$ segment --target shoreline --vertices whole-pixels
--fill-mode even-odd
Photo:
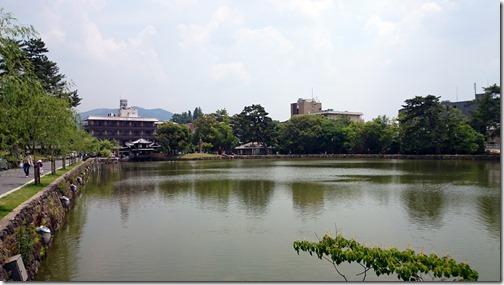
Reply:
[[[500,161],[500,155],[423,155],[414,155],[392,154],[298,154],[291,154],[287,155],[224,155],[212,157],[197,157],[193,158],[173,157],[151,157],[139,159],[129,159],[123,161],[173,161],[196,160],[214,160],[237,159],[382,159],[423,160],[462,160],[485,161]]]

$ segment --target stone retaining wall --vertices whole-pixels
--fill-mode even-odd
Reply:
[[[22,254],[24,265],[26,269],[28,280],[33,280],[41,263],[46,255],[46,249],[52,245],[52,237],[48,242],[43,239],[41,235],[36,232],[36,228],[40,226],[44,226],[50,229],[52,236],[56,233],[64,223],[69,210],[73,208],[82,188],[89,177],[90,171],[95,164],[94,160],[87,160],[76,167],[69,172],[58,178],[46,188],[40,191],[31,198],[20,205],[9,214],[0,220],[0,263],[2,266],[12,257],[18,254]],[[0,280],[5,281],[12,280],[11,275],[2,267],[0,270]],[[70,199],[67,206],[61,199],[62,195]]]

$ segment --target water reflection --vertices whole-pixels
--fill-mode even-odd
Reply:
[[[79,280],[203,281],[244,280],[307,281],[336,280],[331,270],[319,261],[297,256],[290,246],[299,233],[322,234],[317,229],[331,229],[335,223],[344,228],[345,234],[389,245],[410,243],[429,249],[435,247],[441,253],[450,252],[484,270],[482,280],[499,280],[499,272],[484,264],[489,260],[498,263],[501,223],[500,163],[463,161],[333,160],[228,160],[222,161],[197,161],[130,163],[100,166],[88,184],[77,206],[69,217],[69,223],[60,234],[40,272],[40,280],[74,281]],[[282,266],[282,259],[289,260],[289,266]],[[467,235],[466,226],[473,230]]]
[[[323,185],[314,183],[305,183],[301,182],[291,184],[293,208],[295,212],[297,212],[299,217],[304,218],[315,218],[319,215],[324,211],[324,202],[325,190]]]
[[[192,186],[196,195],[199,200],[201,206],[205,208],[216,208],[218,212],[223,212],[227,211],[233,185],[233,182],[229,180],[195,180]]]
[[[501,214],[501,198],[497,195],[493,195],[491,196],[482,196],[477,199],[477,208],[478,220],[484,224],[487,231],[494,239],[500,239],[501,235],[501,225],[502,221]]]
[[[258,219],[260,219],[266,212],[272,196],[275,183],[270,181],[258,180],[239,180],[234,182],[234,192],[238,199],[240,207],[243,207],[246,211],[247,215],[251,215]]]
[[[159,188],[161,196],[162,197],[168,200],[168,202],[174,201],[180,198],[187,197],[190,193],[193,183],[189,181],[179,181],[167,180],[159,183]]]
[[[409,185],[401,195],[402,202],[411,222],[415,224],[419,224],[422,228],[433,229],[438,229],[443,225],[442,223],[445,203],[445,196],[438,185],[433,185],[422,184],[418,185]]]

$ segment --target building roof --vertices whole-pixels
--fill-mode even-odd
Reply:
[[[127,117],[109,116],[89,116],[84,119],[88,121],[91,120],[101,120],[120,121],[139,121],[154,122],[158,122],[159,120],[155,118],[132,117]]]
[[[298,115],[333,115],[352,116],[363,116],[363,113],[359,112],[338,111],[329,110],[323,110],[321,111],[313,112],[305,114],[295,114]]]
[[[161,146],[159,145],[154,142],[141,138],[137,140],[132,142],[126,142],[124,147],[120,147],[123,149],[129,149],[136,145],[140,144],[144,144],[147,145],[146,148],[140,149],[137,150],[153,150],[153,148],[157,148]]]
[[[251,142],[244,144],[234,148],[236,149],[248,149],[263,148],[265,147],[263,143],[259,142]],[[271,148],[273,147],[269,147],[267,148]]]
[[[148,144],[152,143],[151,141],[141,138],[137,140],[130,143],[131,144]]]

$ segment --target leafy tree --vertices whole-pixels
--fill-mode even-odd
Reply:
[[[338,120],[333,120],[325,118],[321,120],[321,133],[319,136],[319,144],[320,148],[319,151],[322,152],[323,151],[329,153],[340,153],[345,152],[344,145],[347,139],[344,129],[345,126],[351,122],[345,118]]]
[[[399,118],[401,134],[401,152],[405,153],[422,154],[439,154],[441,151],[441,145],[439,132],[441,131],[440,126],[441,116],[444,110],[443,106],[439,102],[439,97],[428,95],[424,97],[420,96],[405,100],[404,111],[399,114]]]
[[[192,117],[192,119],[193,121],[197,119],[198,118],[203,115],[203,113],[201,107],[196,107],[194,110]]]
[[[279,147],[282,152],[298,154],[310,154],[323,152],[327,151],[328,143],[327,141],[325,146],[319,143],[322,136],[322,124],[325,120],[328,125],[330,119],[325,118],[319,115],[301,115],[297,116],[294,116],[281,127],[279,138]],[[330,139],[330,136],[326,136],[326,140]]]
[[[460,152],[470,154],[481,152],[483,148],[483,140],[469,127],[468,129],[468,123],[459,110],[449,106],[445,106],[439,103],[439,97],[429,95],[425,97],[418,96],[412,99],[406,100],[405,111],[399,114],[401,149],[401,153],[412,154],[423,154],[458,153]]]
[[[169,120],[172,122],[180,124],[184,124],[191,123],[193,122],[193,118],[192,114],[190,110],[186,111],[188,112],[183,112],[180,114],[177,113],[173,114],[171,119]]]
[[[173,155],[178,151],[187,151],[190,146],[192,137],[192,133],[189,127],[183,124],[178,124],[171,122],[166,122],[157,127],[157,136],[156,140],[159,142],[163,149],[167,151]]]
[[[233,116],[232,122],[233,132],[241,143],[254,142],[258,142],[263,144],[265,148],[272,145],[274,136],[275,126],[272,120],[268,115],[268,114],[262,106],[253,104],[253,105],[244,107],[242,112]]]
[[[64,80],[66,75],[59,73],[59,68],[55,62],[50,61],[45,54],[49,52],[44,43],[40,38],[36,39],[31,39],[23,41],[21,45],[24,55],[30,62],[35,76],[39,79],[47,93],[54,96],[67,99],[73,108],[79,105],[82,99],[78,97],[77,90],[69,90],[71,84]]]
[[[238,142],[238,140],[233,134],[231,126],[223,122],[218,122],[214,116],[210,114],[200,116],[194,123],[195,131],[193,135],[193,144],[197,146],[203,146],[204,150],[217,151],[221,153],[226,150],[231,150]]]
[[[485,94],[476,100],[475,103],[477,105],[475,110],[471,114],[471,125],[474,129],[480,133],[485,136],[486,142],[493,138],[500,135],[500,118],[501,114],[500,112],[501,108],[500,101],[500,86],[494,84],[494,85],[484,88]]]
[[[355,263],[359,264],[364,270],[355,276],[362,276],[362,281],[365,281],[366,274],[371,268],[375,272],[377,276],[384,275],[396,274],[398,279],[405,281],[428,281],[426,277],[430,276],[433,281],[437,278],[441,281],[451,280],[464,281],[478,281],[478,272],[474,270],[466,263],[458,263],[449,256],[440,257],[433,253],[427,255],[423,253],[417,253],[411,249],[400,251],[396,248],[387,249],[376,247],[368,247],[352,239],[346,239],[341,234],[337,234],[334,238],[327,234],[322,239],[317,242],[301,241],[295,241],[293,244],[294,249],[299,255],[299,251],[307,252],[311,255],[315,254],[320,260],[324,259],[331,263],[339,275],[346,281],[348,281],[347,277],[339,271],[338,267],[342,262]]]
[[[61,149],[68,149],[72,141],[70,139],[77,130],[73,112],[68,101],[51,95],[45,88],[40,78],[36,75],[34,65],[26,56],[26,52],[22,50],[18,42],[27,40],[34,37],[36,33],[32,27],[28,28],[17,25],[11,14],[5,13],[0,8],[0,122],[0,150],[5,153],[9,153],[12,159],[19,159],[21,149],[29,149],[36,160],[35,150],[39,147],[52,147],[56,145]],[[36,171],[34,171],[35,181],[40,181]]]
[[[365,146],[364,145],[364,137],[363,137],[365,129],[365,124],[360,122],[356,122],[350,121],[347,125],[343,127],[343,132],[345,135],[345,140],[343,145],[346,152],[351,153],[364,153]]]
[[[120,146],[117,144],[118,143],[110,140],[104,139],[102,140],[98,140],[99,147],[98,156],[105,157],[111,157],[113,150],[118,148]]]
[[[485,144],[483,135],[476,132],[469,124],[468,119],[464,116],[460,110],[452,107],[447,107],[446,111],[442,115],[442,119],[440,124],[441,132],[440,131],[442,151],[441,152],[445,154],[466,154],[483,153]]]
[[[230,124],[230,120],[231,120],[228,113],[226,109],[225,108],[223,109],[217,110],[216,112],[212,114],[218,122],[223,122],[227,124]]]
[[[362,147],[362,152],[367,153],[372,153],[377,154],[390,152],[392,149],[392,145],[397,130],[397,126],[388,118],[385,116],[379,116],[371,121],[365,123],[361,131]]]

